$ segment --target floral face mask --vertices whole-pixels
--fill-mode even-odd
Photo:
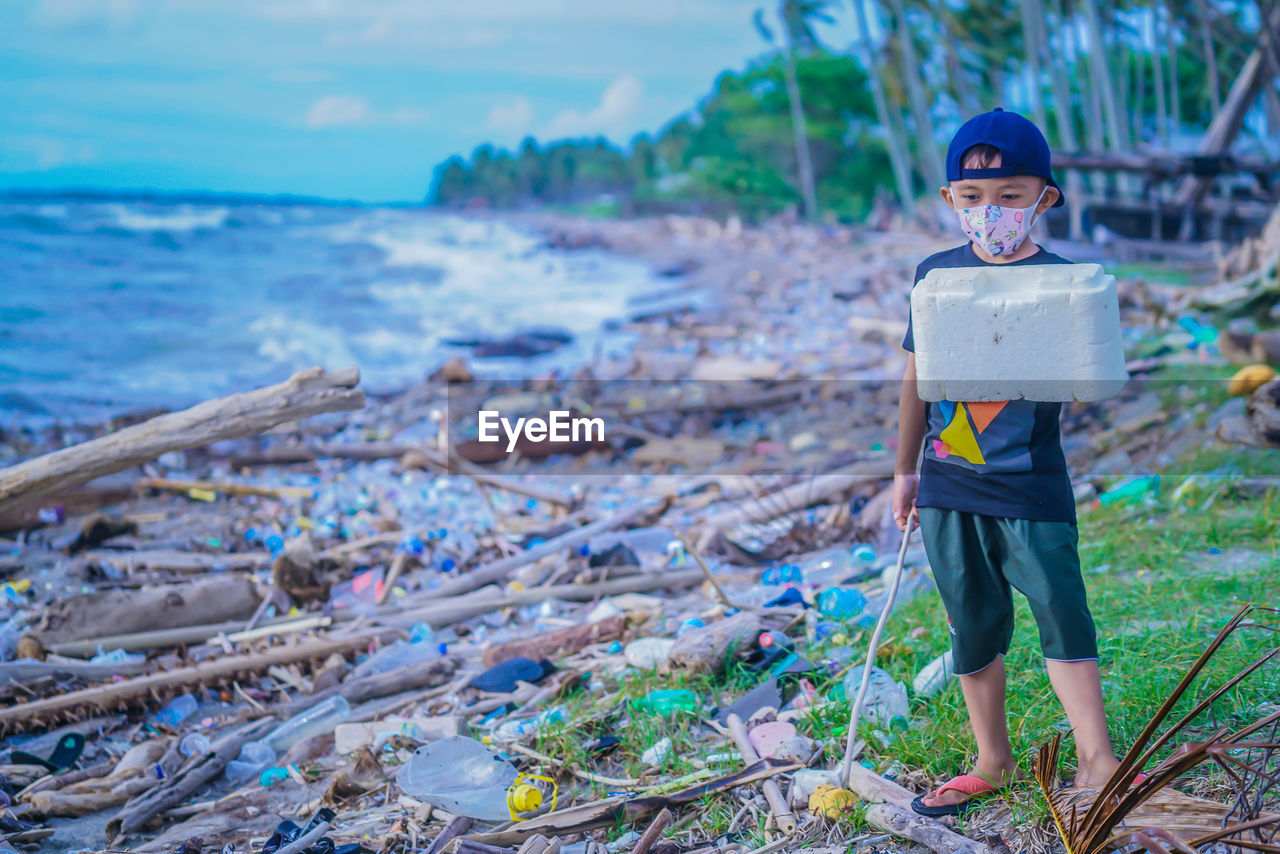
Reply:
[[[963,231],[977,247],[994,257],[1014,252],[1028,236],[1036,208],[1042,199],[1047,185],[1033,205],[1023,208],[1017,208],[995,205],[987,205],[956,210]]]

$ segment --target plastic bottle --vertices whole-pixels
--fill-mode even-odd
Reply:
[[[514,741],[531,734],[550,724],[565,722],[567,718],[567,712],[563,706],[557,706],[540,713],[534,717],[505,722],[495,730],[492,737],[495,742],[507,742]]]
[[[509,820],[507,793],[518,775],[516,769],[508,762],[496,756],[482,744],[470,738],[455,736],[420,747],[397,773],[396,782],[405,793],[449,812],[483,821],[496,822]]]
[[[382,649],[355,667],[350,678],[355,678],[388,672],[419,664],[423,664],[440,656],[440,651],[435,644],[428,642],[417,643],[400,640]]]
[[[675,641],[669,638],[641,638],[627,644],[624,650],[624,657],[630,666],[643,670],[655,670],[662,666],[667,660]]]
[[[183,756],[188,757],[199,754],[200,755],[206,754],[212,750],[212,744],[208,738],[204,734],[197,732],[192,732],[184,736],[179,744],[179,751]]]
[[[951,650],[947,650],[944,654],[936,658],[922,669],[913,680],[913,689],[918,696],[927,697],[933,697],[942,693],[955,675],[953,655]]]
[[[817,602],[818,611],[824,616],[833,620],[844,621],[853,619],[862,613],[867,603],[867,599],[860,591],[850,588],[840,588],[832,587],[822,592],[819,596]]]
[[[338,694],[284,722],[261,740],[276,753],[283,753],[295,744],[301,741],[331,730],[350,716],[351,710],[347,700]]]
[[[873,666],[871,670],[871,676],[861,712],[864,719],[892,729],[905,729],[908,722],[908,699],[905,687],[891,678],[885,671]],[[845,696],[850,704],[856,699],[863,675],[863,666],[854,666],[846,675],[843,684]]]
[[[20,638],[20,633],[10,626],[6,625],[0,628],[0,661],[8,661],[14,658]]]
[[[225,773],[229,780],[238,784],[243,783],[255,778],[275,761],[276,753],[272,748],[263,741],[252,741],[244,744],[237,758],[227,763]]]
[[[1148,476],[1136,477],[1115,486],[1102,493],[1097,501],[1099,505],[1104,506],[1135,500],[1146,494],[1155,492],[1158,488],[1160,480],[1160,475],[1150,475]]]
[[[647,696],[635,701],[633,705],[639,710],[663,717],[671,717],[681,711],[694,711],[698,706],[697,697],[693,692],[686,689],[663,689],[650,692]]]
[[[706,624],[702,619],[694,617],[683,620],[679,625],[676,632],[676,637],[678,638],[695,629],[704,628]]]
[[[764,570],[761,577],[761,583],[767,586],[798,586],[804,583],[803,573],[797,565],[792,563],[787,563],[772,567]]]
[[[196,698],[189,694],[183,694],[175,697],[156,712],[155,717],[158,722],[172,727],[178,725],[196,711],[198,704]]]

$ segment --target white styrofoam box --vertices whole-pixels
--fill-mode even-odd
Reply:
[[[1096,264],[1016,265],[933,269],[912,289],[911,306],[919,397],[928,401],[997,401],[1023,399],[1038,401],[1096,401],[1117,395],[1127,379],[1115,279]]]

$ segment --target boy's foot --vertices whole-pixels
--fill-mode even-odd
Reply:
[[[977,766],[970,773],[957,777],[930,793],[915,800],[912,806],[918,813],[929,815],[954,815],[963,813],[981,798],[996,791],[1000,787],[1013,781],[1017,775],[1016,764],[1011,764],[987,771]]]

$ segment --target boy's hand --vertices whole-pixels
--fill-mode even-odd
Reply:
[[[909,518],[913,530],[918,527],[918,517],[914,517],[915,501],[918,492],[919,482],[919,475],[913,474],[895,474],[894,478],[892,498],[892,508],[894,518],[900,531],[906,531]]]

